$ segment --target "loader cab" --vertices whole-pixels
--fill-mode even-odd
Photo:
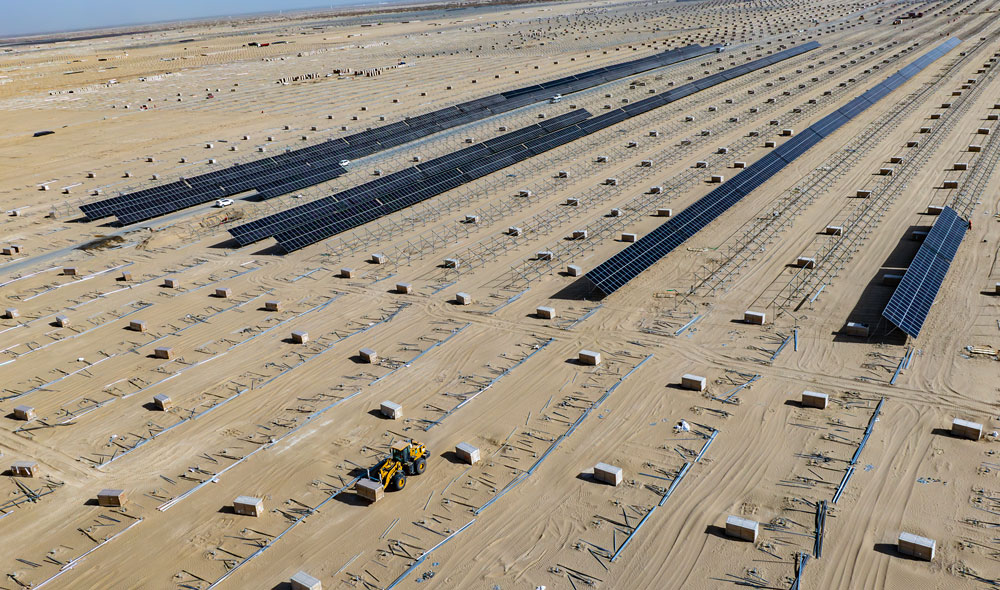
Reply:
[[[391,455],[393,459],[405,464],[413,461],[416,457],[412,457],[411,446],[409,442],[405,441],[400,441],[393,444],[391,448]]]

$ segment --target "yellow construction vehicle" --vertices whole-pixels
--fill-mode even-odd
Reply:
[[[399,441],[391,446],[391,454],[377,464],[371,473],[378,475],[378,480],[386,490],[393,491],[401,490],[405,487],[407,475],[418,475],[424,473],[426,466],[428,452],[425,445],[412,441]]]

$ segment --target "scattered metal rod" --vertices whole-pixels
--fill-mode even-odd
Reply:
[[[689,470],[692,464],[691,462],[686,462],[678,472],[672,483],[664,493],[657,505],[650,509],[636,525],[625,539],[611,558],[611,562],[616,562],[625,548],[631,541],[637,532],[653,513],[657,507],[662,506],[670,497]]]
[[[796,570],[794,580],[789,590],[800,590],[803,570],[810,557],[807,553],[799,552],[796,556]]]
[[[630,376],[654,356],[650,354],[624,375],[613,385],[609,388],[590,406],[586,409],[574,423],[570,426],[568,430],[554,440],[549,447],[528,470],[521,473],[510,482],[498,493],[491,499],[473,512],[477,515],[487,508],[532,474],[547,457],[558,447],[561,442],[573,434],[578,426],[588,417],[593,410],[597,408]]]
[[[832,499],[832,503],[836,504],[840,498],[848,483],[855,470],[854,466],[849,466],[845,472],[843,478],[837,488],[834,494]]]
[[[391,590],[395,587],[405,578],[425,561],[430,554],[475,523],[477,519],[474,519],[469,522],[448,536],[436,545],[429,549],[397,578],[389,585],[384,590]]]

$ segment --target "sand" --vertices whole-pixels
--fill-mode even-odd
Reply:
[[[988,588],[1000,581],[997,357],[1000,316],[996,180],[997,2],[904,5],[816,0],[804,4],[712,2],[485,5],[346,15],[315,13],[136,29],[123,35],[6,46],[0,56],[0,247],[19,243],[22,252],[0,258],[0,309],[15,308],[20,317],[0,320],[0,448],[4,469],[19,460],[38,461],[39,476],[0,482],[0,588],[288,588],[291,575],[304,570],[328,588],[789,588],[801,567],[801,588]],[[690,44],[728,43],[725,51],[510,112],[353,162],[344,177],[260,204],[242,198],[224,210],[206,204],[129,227],[83,220],[78,205],[162,182],[320,141],[486,95]],[[272,240],[237,249],[225,229],[412,165],[496,135],[581,107],[595,113],[809,39],[820,48],[708,89],[290,255],[277,253]],[[656,208],[684,209],[711,190],[709,175],[735,176],[734,163],[759,160],[783,128],[804,129],[951,36],[963,43],[811,150],[617,293],[598,301],[565,266],[590,270],[625,247],[620,233],[646,234],[663,222]],[[972,224],[918,338],[908,338],[880,316],[893,291],[881,277],[905,271],[920,245],[910,234],[933,225],[927,206],[967,204]],[[373,505],[355,495],[352,484],[403,438],[428,445],[428,471]],[[935,539],[936,555],[930,563],[901,555],[895,544],[901,531]],[[725,536],[730,514],[760,522],[756,543]],[[980,442],[950,436],[954,417],[983,424]],[[238,495],[263,499],[262,517],[238,516],[231,506]],[[96,493],[105,488],[126,490],[124,508],[100,507]],[[593,479],[597,462],[624,469],[618,487]],[[463,441],[481,449],[482,462],[467,466],[453,451]],[[829,394],[826,410],[801,406],[804,389]],[[707,377],[705,393],[679,387],[686,373]],[[378,410],[384,400],[403,406],[402,420],[386,420]],[[847,336],[847,322],[868,323],[869,337]],[[746,309],[768,314],[762,327],[742,322]],[[852,228],[850,241],[824,233],[828,224]],[[583,349],[601,352],[597,367],[577,362]],[[384,68],[376,77],[337,74],[345,69]],[[13,411],[31,405],[38,418],[26,424]],[[799,256],[818,258],[811,272],[793,265]],[[537,317],[538,306],[555,307],[555,319]],[[361,348],[375,349],[378,363],[363,362]],[[388,256],[385,266],[367,262],[375,251]],[[820,547],[816,513],[827,513]],[[308,331],[308,343],[293,343],[292,331]],[[157,394],[170,397],[166,411],[152,403]],[[890,24],[913,9],[925,16]]]

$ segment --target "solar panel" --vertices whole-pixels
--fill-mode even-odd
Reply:
[[[799,156],[850,119],[843,108],[833,115],[826,117],[742,171],[648,234],[588,272],[585,277],[601,295],[609,296],[665,256]],[[921,70],[957,44],[957,39],[950,39],[914,62],[921,64]],[[847,104],[854,105],[847,111],[854,117],[872,104],[863,95]],[[766,59],[749,64],[769,62],[776,58],[780,60],[785,52],[779,52]],[[583,128],[590,121],[579,124]]]
[[[439,184],[435,187],[423,186],[430,180],[424,180],[418,187],[397,199],[380,199],[378,203],[361,204],[351,210],[348,216],[333,214],[317,219],[312,219],[296,228],[284,230],[274,235],[279,247],[286,252],[291,252],[431,197],[461,184],[459,180]],[[630,114],[619,108],[600,116],[528,141],[523,148],[518,146],[510,150],[527,150],[531,152],[508,156],[509,149],[492,156],[493,161],[482,162],[466,159],[465,176],[471,179],[501,169],[510,163],[561,145],[579,137],[629,118]],[[737,189],[730,185],[720,192],[722,199],[705,208],[713,218],[719,213],[718,209],[723,206],[727,207],[741,198],[749,189]],[[740,184],[755,187],[762,181],[762,165],[745,170]],[[818,43],[812,43],[781,52],[775,56],[779,61],[818,47]],[[695,84],[689,84],[673,94],[677,97],[687,96],[700,88]],[[649,105],[661,106],[669,101],[661,96],[647,98]],[[766,160],[765,166],[784,166],[783,161],[776,157]],[[678,244],[687,238],[680,233],[670,238]],[[688,221],[693,224],[704,223],[703,216]],[[715,84],[726,80],[720,76],[714,76]],[[773,58],[766,63],[775,63]],[[498,140],[493,145],[502,145]]]
[[[330,198],[307,204],[231,229],[230,233],[242,247],[280,232],[287,233],[307,223],[315,225],[317,219],[334,220],[349,215],[354,219],[370,220],[371,211],[378,206],[375,201],[398,203],[403,195],[410,196],[415,195],[422,200],[441,193],[515,163],[532,155],[521,144],[525,138],[545,134],[538,124],[507,133],[493,140],[469,147],[340,192]],[[557,128],[589,115],[585,108],[548,120],[550,128]],[[484,145],[513,136],[515,145],[493,153]],[[564,134],[549,134],[563,142],[569,141]],[[318,227],[311,231],[320,231]]]
[[[716,48],[694,45],[623,63],[611,68],[602,68],[470,101],[312,146],[289,151],[283,154],[195,176],[183,182],[177,181],[80,206],[88,220],[95,220],[114,215],[124,224],[179,210],[186,207],[256,188],[260,200],[284,194],[305,186],[309,179],[315,180],[314,184],[333,178],[312,171],[293,179],[287,178],[295,172],[286,168],[308,161],[314,166],[322,165],[324,159],[334,162],[344,159],[356,159],[457,126],[547,99],[553,94],[571,92],[652,68],[660,67],[712,52]]]
[[[809,149],[823,139],[824,135],[817,134],[812,128],[807,128],[791,139],[780,146],[775,151],[786,163],[790,163]]]
[[[309,218],[306,210],[294,218],[283,218],[279,225],[271,227],[284,248],[298,248],[418,202],[455,187],[468,179],[476,178],[541,152],[558,146],[641,113],[697,91],[697,85],[690,84],[678,89],[638,102],[627,112],[623,109],[616,109],[597,118],[530,140],[530,151],[518,143],[513,147],[505,147],[518,140],[511,135],[522,132],[526,138],[535,133],[519,130],[481,144],[498,153],[493,162],[476,162],[481,155],[475,146],[419,165],[419,169],[432,176],[407,187],[407,191],[398,195],[375,195],[370,192],[359,192],[349,189],[333,197],[338,199],[350,194],[351,201],[348,208],[333,208],[323,205],[316,209],[323,214],[317,219],[315,215]],[[539,125],[551,129],[590,116],[586,111],[577,111],[547,121]],[[252,231],[231,231],[237,239],[259,238],[268,231],[256,225]],[[817,47],[817,42],[779,53],[778,59],[785,59]],[[660,57],[636,65],[630,69],[636,70],[651,64],[663,63],[673,58]],[[532,99],[528,93],[503,102],[501,106],[510,107],[509,102]],[[302,227],[308,217],[307,235],[297,236],[294,227]],[[455,165],[467,171],[457,179]],[[718,83],[725,80],[720,76],[710,78]],[[749,174],[747,182],[756,181]],[[593,70],[588,76],[597,78]],[[614,68],[623,72],[627,68]],[[746,68],[740,72],[753,71]],[[448,175],[444,181],[441,175]]]
[[[933,304],[953,259],[968,228],[969,221],[961,218],[951,207],[945,207],[923,242],[916,255],[893,294],[882,315],[910,336],[914,338],[918,336]]]

